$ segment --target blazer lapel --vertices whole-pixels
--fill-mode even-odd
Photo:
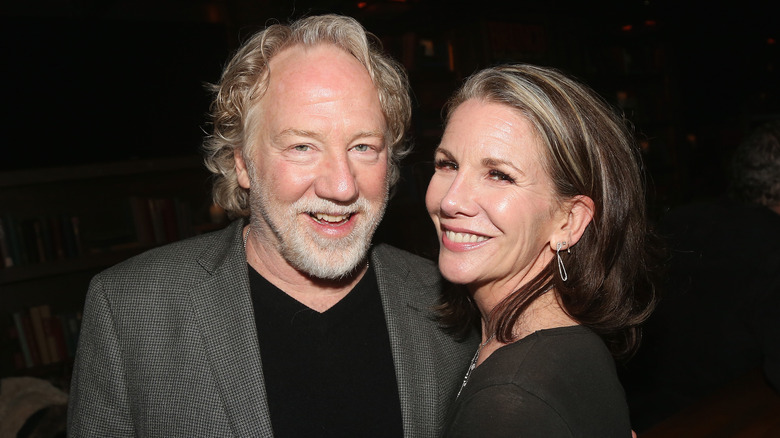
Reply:
[[[211,274],[208,279],[190,291],[194,310],[200,328],[207,353],[235,436],[272,437],[272,432],[254,320],[241,231],[241,222],[237,221],[224,232],[224,245],[218,244],[206,251],[199,260],[203,268]]]
[[[403,420],[404,436],[409,437],[431,437],[437,434],[435,427],[439,419],[437,411],[439,404],[436,371],[436,363],[428,336],[431,325],[436,323],[432,320],[431,303],[415,301],[414,297],[423,295],[414,292],[422,288],[436,286],[420,284],[416,278],[409,278],[410,272],[405,265],[381,256],[378,251],[374,251],[371,256],[384,309],[395,367]]]

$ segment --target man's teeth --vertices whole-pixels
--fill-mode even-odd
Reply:
[[[319,221],[323,222],[336,223],[342,222],[347,220],[350,216],[349,214],[345,215],[332,215],[321,213],[314,213],[312,216]]]
[[[445,231],[447,238],[451,241],[457,243],[473,243],[480,242],[488,240],[488,237],[473,234],[465,233],[459,233],[451,231]]]

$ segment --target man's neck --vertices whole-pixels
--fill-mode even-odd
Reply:
[[[367,269],[367,263],[347,277],[339,280],[330,280],[314,278],[290,265],[277,251],[270,250],[250,235],[246,242],[245,251],[248,263],[262,276],[272,284],[299,302],[320,313],[324,312],[336,304],[348,294],[363,277]]]

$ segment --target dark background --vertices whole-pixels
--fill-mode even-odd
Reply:
[[[780,114],[778,94],[778,44],[780,23],[770,1],[747,0],[730,2],[630,0],[594,1],[455,1],[433,0],[380,1],[108,0],[42,0],[3,5],[0,20],[2,104],[0,171],[197,154],[206,124],[209,96],[203,84],[217,81],[222,67],[238,44],[267,23],[327,12],[351,14],[384,40],[386,49],[404,62],[410,73],[416,105],[412,135],[417,152],[409,158],[405,175],[410,191],[424,186],[425,172],[415,166],[426,161],[440,134],[440,105],[462,79],[478,68],[504,61],[523,61],[558,67],[586,81],[617,106],[622,107],[635,125],[646,152],[651,186],[651,204],[658,210],[682,202],[719,193],[725,185],[725,164],[732,149],[749,129]]]

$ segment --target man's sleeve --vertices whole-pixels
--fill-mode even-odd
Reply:
[[[84,309],[78,348],[74,366],[68,410],[68,436],[72,438],[89,436],[120,437],[135,436],[131,420],[128,393],[117,328],[111,306],[98,276],[91,282]]]

